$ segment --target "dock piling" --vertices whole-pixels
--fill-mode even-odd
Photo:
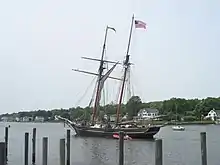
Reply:
[[[66,139],[64,138],[60,139],[59,148],[60,165],[70,165],[71,161],[70,156],[71,149],[70,151],[70,146],[71,140],[70,142],[71,134],[70,129],[67,129]],[[9,127],[5,127],[5,133],[4,142],[0,142],[0,165],[7,165],[8,159],[8,133]],[[162,139],[156,139],[155,142],[155,165],[163,165],[163,144]],[[201,153],[201,165],[207,165],[207,151],[206,132],[200,132]],[[119,134],[119,160],[118,164],[120,165],[124,165],[124,141],[125,137],[123,136],[127,135],[122,131],[120,131]],[[48,137],[43,137],[42,142],[42,165],[48,165]],[[29,133],[25,131],[24,156],[24,165],[29,165]],[[36,128],[33,128],[32,145],[32,165],[35,165],[36,161]]]
[[[163,160],[162,145],[162,139],[157,139],[155,142],[155,165],[162,165],[163,164]]]
[[[60,139],[60,165],[65,165],[65,139]]]
[[[29,142],[29,134],[27,131],[25,134],[25,144],[24,157],[24,165],[28,165],[28,156]]]
[[[36,162],[36,128],[33,128],[32,142],[32,164],[35,164]]]
[[[5,127],[5,150],[6,162],[8,159],[8,127]]]
[[[120,131],[119,134],[119,165],[124,165],[124,132]]]
[[[67,160],[65,161],[67,161],[66,165],[70,165],[70,129],[68,129],[67,132]]]
[[[6,159],[6,146],[5,142],[0,142],[0,165],[6,165],[7,160]]]
[[[42,158],[42,165],[47,165],[48,159],[48,137],[43,137],[43,148],[42,146],[43,150],[42,155],[43,153]]]
[[[200,133],[201,145],[201,157],[202,165],[207,165],[207,155],[206,140],[206,132],[202,132]]]

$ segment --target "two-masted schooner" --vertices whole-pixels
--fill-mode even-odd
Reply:
[[[131,64],[129,58],[130,57],[129,52],[132,34],[133,26],[135,26],[135,28],[146,28],[146,24],[142,21],[134,20],[134,16],[133,14],[131,25],[127,50],[125,59],[122,65],[123,65],[123,75],[122,79],[118,78],[111,77],[110,75],[115,68],[119,63],[120,62],[115,62],[107,60],[104,59],[104,55],[108,30],[112,30],[115,31],[115,29],[111,27],[107,26],[106,28],[103,47],[102,52],[101,59],[97,59],[84,57],[84,58],[92,60],[99,61],[100,63],[98,73],[93,73],[84,71],[76,70],[74,71],[77,71],[95,75],[99,78],[97,80],[95,100],[93,108],[92,118],[90,123],[88,124],[80,124],[80,125],[66,119],[60,116],[56,116],[58,118],[70,126],[75,130],[77,136],[92,137],[100,137],[113,138],[113,135],[117,134],[120,131],[124,131],[126,135],[127,135],[132,138],[153,138],[154,135],[160,130],[161,126],[151,125],[148,126],[143,128],[144,127],[133,126],[129,128],[123,127],[119,119],[122,102],[122,99],[124,92],[127,73]],[[116,120],[114,124],[110,124],[109,122],[105,124],[96,124],[97,112],[98,109],[101,96],[101,92],[103,88],[105,81],[109,78],[116,79],[122,82],[119,97],[119,101],[117,105],[116,114]],[[104,68],[105,70],[104,64],[107,63],[112,63],[113,65],[104,75]]]

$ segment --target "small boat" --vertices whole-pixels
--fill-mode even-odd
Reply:
[[[177,104],[175,102],[176,115],[176,121],[175,119],[176,123],[173,127],[172,125],[172,128],[173,130],[178,131],[184,131],[185,129],[183,126],[177,125]]]
[[[180,131],[184,131],[186,129],[182,126],[176,125],[172,127],[173,130]]]
[[[126,135],[124,136],[124,140],[132,140],[132,138],[130,136]],[[115,139],[119,139],[120,138],[118,134],[113,134],[113,138]]]

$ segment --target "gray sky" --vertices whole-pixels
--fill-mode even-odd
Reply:
[[[81,56],[100,58],[106,24],[116,28],[117,33],[109,33],[107,49],[108,59],[117,60],[123,60],[126,50],[131,19],[133,12],[138,19],[148,23],[148,30],[136,29],[132,38],[131,59],[135,64],[133,69],[134,81],[136,88],[135,93],[141,96],[143,101],[149,101],[169,99],[170,97],[199,98],[210,96],[219,96],[220,86],[220,79],[218,74],[220,57],[219,53],[220,31],[220,0],[187,0],[183,1],[171,0],[101,0],[67,0],[63,1],[59,0],[23,1],[0,1],[0,8],[0,75],[0,100],[1,113],[27,110],[61,108],[67,108],[78,105],[86,106],[91,96],[90,91],[81,102],[77,102],[94,77],[71,71],[72,67],[88,70],[97,71],[98,62],[81,60]]]

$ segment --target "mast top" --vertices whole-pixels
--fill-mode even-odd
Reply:
[[[129,62],[129,55],[130,57],[129,53],[131,40],[133,27],[134,19],[134,15],[133,13],[132,20],[130,30],[129,38],[128,43],[127,52],[126,53],[126,57],[125,64],[128,64]]]

